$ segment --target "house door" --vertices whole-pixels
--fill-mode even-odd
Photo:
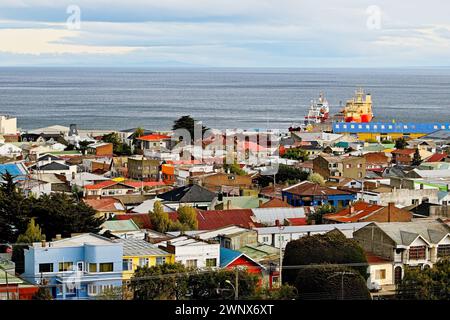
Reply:
[[[395,284],[399,284],[402,278],[402,268],[400,266],[396,266],[394,270]]]

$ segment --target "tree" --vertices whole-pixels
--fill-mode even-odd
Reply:
[[[17,242],[18,244],[13,246],[13,250],[11,260],[15,263],[16,267],[16,272],[20,274],[24,272],[24,249],[28,248],[28,244],[33,244],[31,243],[42,241],[40,240],[45,239],[45,235],[43,235],[39,226],[35,223],[35,219],[32,217],[25,232],[17,237]]]
[[[186,298],[187,288],[186,272],[188,271],[185,266],[179,263],[173,264],[165,264],[148,267],[138,267],[130,281],[130,289],[134,294],[133,300],[178,300]]]
[[[186,226],[189,230],[197,230],[198,228],[198,223],[196,210],[193,207],[189,206],[180,206],[177,211],[178,213],[178,220],[181,224]]]
[[[303,266],[329,264],[343,264],[358,263],[367,264],[367,260],[364,252],[357,242],[352,239],[348,239],[343,235],[339,233],[327,233],[303,237],[297,240],[289,242],[286,247],[283,262],[283,266],[288,268],[283,269],[283,283],[295,285],[298,273],[301,268],[295,269],[289,268],[289,266]],[[367,276],[367,266],[357,266],[352,268],[354,271],[359,272],[365,279]]]
[[[303,162],[308,161],[309,158],[307,152],[304,150],[300,148],[289,148],[291,149],[287,149],[285,153],[282,157],[288,159],[301,161]]]
[[[322,186],[326,185],[325,184],[325,179],[318,173],[311,173],[308,177],[308,181],[318,184]]]
[[[53,297],[50,291],[49,287],[47,287],[48,283],[48,281],[44,279],[39,287],[37,292],[32,296],[32,300],[53,300]]]
[[[212,270],[206,271],[202,270],[190,269],[179,263],[174,264],[166,264],[149,267],[139,268],[136,270],[130,282],[130,288],[134,295],[134,300],[181,300],[190,299],[194,300],[227,299],[231,299],[234,295],[233,287],[229,285],[227,281],[234,283],[236,274],[234,270]],[[239,297],[243,299],[254,297],[259,277],[244,270],[238,270],[238,277]]]
[[[127,144],[126,143],[122,143],[121,139],[118,133],[114,132],[107,134],[102,137],[102,141],[113,144],[113,150],[114,154],[119,155],[132,155],[131,147]]]
[[[195,140],[194,139],[194,131],[196,120],[190,116],[188,114],[187,116],[183,116],[178,119],[174,121],[174,123],[172,127],[172,130],[184,129],[188,131],[190,133],[191,141]],[[208,129],[207,127],[203,126],[202,127],[202,136]]]
[[[88,147],[91,143],[91,142],[87,140],[84,140],[79,142],[79,149],[82,153],[84,156],[86,153],[86,151]]]
[[[308,222],[311,223],[314,221],[314,224],[322,224],[323,222],[323,216],[327,214],[336,212],[336,208],[328,203],[323,205],[316,208],[315,207],[315,212],[310,214],[308,217]]]
[[[420,269],[416,268],[406,268],[404,276],[397,289],[397,298],[403,300],[450,300],[450,259],[443,259],[434,265],[433,268]]]
[[[413,166],[418,166],[422,163],[422,159],[420,154],[419,149],[416,149],[413,156],[412,163]]]
[[[171,221],[167,212],[164,212],[162,205],[160,201],[155,201],[153,209],[153,211],[149,213],[150,220],[152,225],[153,229],[159,232],[165,233],[165,232],[169,231],[171,223]]]
[[[396,139],[395,142],[395,148],[398,149],[405,149],[407,145],[407,142],[405,138],[403,137]]]
[[[25,231],[29,220],[30,206],[30,199],[25,198],[25,197],[18,187],[17,183],[12,175],[7,171],[0,177],[4,182],[0,184],[0,240],[2,243],[9,242],[15,242],[19,234]]]
[[[257,300],[294,300],[299,297],[298,296],[298,291],[296,287],[291,285],[283,284],[280,288],[274,289],[269,289],[268,287],[260,288],[256,289],[256,294],[253,298]]]
[[[278,171],[275,176],[276,183],[298,183],[296,182],[307,180],[308,173],[297,168],[291,166],[280,164],[278,168]],[[262,175],[257,178],[258,183],[261,187],[265,187],[274,182],[273,175]]]
[[[299,299],[306,300],[370,300],[370,294],[364,279],[358,272],[350,268],[341,266],[325,265],[316,267],[299,269],[297,276],[295,280],[295,285],[298,290]]]
[[[248,174],[242,169],[241,168],[238,163],[234,163],[232,164],[224,164],[223,168],[225,172],[229,172],[228,171],[232,174],[237,174],[235,175],[244,176]]]
[[[58,233],[65,237],[70,237],[72,233],[83,233],[88,232],[97,233],[101,230],[101,226],[105,219],[96,216],[96,211],[91,207],[82,201],[77,201],[73,196],[62,193],[53,193],[49,195],[43,195],[39,198],[35,200],[33,204],[32,213],[46,235],[48,240],[54,239]]]

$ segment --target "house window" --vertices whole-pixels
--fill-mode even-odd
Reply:
[[[139,266],[142,267],[148,267],[149,263],[149,258],[139,258]]]
[[[97,264],[93,263],[89,263],[89,272],[97,272]]]
[[[450,245],[439,245],[438,247],[437,254],[439,258],[450,257]]]
[[[419,199],[412,199],[412,205],[418,205],[419,203]]]
[[[409,250],[409,259],[412,260],[418,260],[425,259],[426,257],[426,246],[417,246],[415,247],[411,247]]]
[[[93,296],[97,295],[97,286],[92,284],[88,284],[88,294],[89,296]]]
[[[382,270],[376,270],[375,275],[375,279],[378,280],[382,280],[386,279],[386,270],[384,269],[380,269]]]
[[[113,270],[113,263],[100,263],[100,266],[99,271],[102,272],[112,272]]]
[[[210,259],[206,259],[206,267],[216,267],[217,265],[217,259],[215,258],[208,258]]]
[[[197,259],[188,259],[190,260],[186,260],[186,267],[191,268],[196,268],[197,266]]]
[[[59,265],[59,272],[72,271],[73,269],[73,262],[60,262]]]
[[[53,272],[53,264],[51,263],[42,263],[44,264],[39,264],[39,271],[40,273]]]
[[[268,236],[264,236],[262,240],[264,241],[262,242],[268,242],[269,241],[269,237]]]
[[[156,265],[162,265],[166,263],[166,257],[156,257]]]
[[[128,271],[132,270],[132,259],[123,259],[123,271]]]

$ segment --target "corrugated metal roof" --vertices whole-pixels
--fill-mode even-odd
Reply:
[[[123,256],[161,256],[168,255],[171,254],[159,248],[155,245],[143,240],[139,239],[132,238],[130,239],[123,239],[119,240],[123,243]]]

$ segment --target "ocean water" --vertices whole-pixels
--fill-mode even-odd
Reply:
[[[339,105],[352,97],[357,87],[363,87],[367,93],[372,93],[374,115],[377,121],[399,121],[419,122],[450,121],[450,69],[431,68],[427,69],[189,69],[168,69],[116,68],[106,69],[84,68],[0,68],[0,114],[9,114],[18,117],[18,126],[23,129],[32,129],[56,124],[67,125],[75,122],[82,129],[125,129],[139,126],[149,129],[162,130],[170,128],[174,120],[182,115],[191,115],[209,127],[218,128],[274,128],[285,129],[294,123],[301,122],[310,104],[311,99],[317,98],[320,92],[324,92],[331,106],[332,114],[340,110]]]

